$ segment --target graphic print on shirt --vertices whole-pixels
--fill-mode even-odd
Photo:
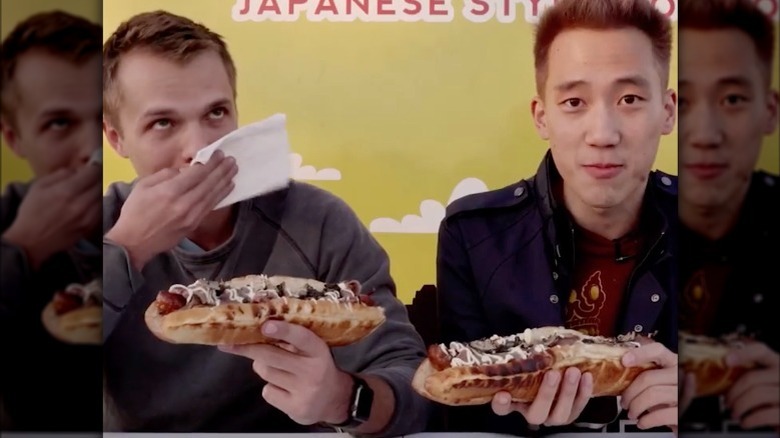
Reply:
[[[566,327],[571,329],[578,330],[589,335],[596,335],[599,333],[600,321],[600,313],[604,306],[606,299],[606,293],[603,286],[601,276],[601,270],[597,270],[591,275],[578,291],[576,289],[571,291],[566,312]]]
[[[695,271],[686,283],[682,292],[680,313],[679,315],[680,327],[693,333],[700,334],[706,333],[711,329],[717,320],[719,309],[722,305],[721,300],[733,269],[729,264],[719,263],[717,264],[708,264]]]
[[[685,314],[693,315],[697,312],[701,311],[707,304],[709,296],[707,288],[706,276],[704,270],[700,269],[693,274],[686,285],[684,292],[684,306],[686,310]]]

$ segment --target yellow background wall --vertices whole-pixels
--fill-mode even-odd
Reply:
[[[0,4],[0,37],[4,40],[17,24],[35,13],[54,10],[60,10],[83,17],[96,23],[100,23],[102,19],[102,10],[101,1],[91,0],[3,0]],[[29,181],[32,177],[32,173],[26,162],[19,158],[0,139],[0,187],[5,187],[7,183],[17,181]]]
[[[422,285],[435,283],[436,226],[454,188],[466,178],[477,178],[471,189],[498,188],[534,173],[546,148],[534,131],[529,108],[533,93],[532,26],[520,17],[513,23],[503,24],[493,20],[481,24],[468,21],[459,13],[463,2],[456,0],[454,19],[448,23],[404,22],[311,22],[303,15],[295,22],[251,21],[237,22],[232,19],[230,2],[165,1],[166,10],[191,17],[225,37],[237,64],[240,125],[247,124],[279,112],[287,113],[291,149],[302,156],[303,165],[339,170],[341,180],[311,181],[348,201],[367,227],[378,218],[390,219],[374,223],[373,229],[389,230],[406,215],[417,215],[416,233],[373,232],[389,253],[400,299],[408,303]],[[104,10],[105,36],[131,15],[160,8],[155,0],[106,0]],[[134,176],[129,164],[108,150],[105,155],[105,181],[128,180]],[[657,167],[676,174],[676,134],[663,139]]]
[[[233,21],[232,9],[244,3],[227,1],[155,0],[104,0],[104,33],[106,37],[124,20],[137,13],[163,8],[199,21],[225,37],[237,64],[240,125],[247,124],[278,112],[287,113],[290,144],[297,156],[295,178],[307,180],[336,194],[349,203],[389,253],[401,300],[408,302],[422,285],[435,283],[436,226],[449,200],[473,191],[498,188],[534,173],[546,148],[533,129],[529,107],[533,93],[532,24],[523,19],[523,4],[518,4],[517,20],[502,24],[495,18],[479,24],[465,19],[462,14],[463,0],[453,0],[454,17],[450,23],[410,22],[311,22],[303,14],[296,22]],[[104,184],[135,177],[131,166],[104,144]],[[676,132],[662,140],[656,167],[677,174]],[[767,140],[760,164],[765,169],[779,171],[778,134]],[[3,147],[3,182],[29,176],[29,171],[9,156]],[[65,1],[73,10],[91,18],[93,1]],[[16,19],[3,11],[4,33]]]

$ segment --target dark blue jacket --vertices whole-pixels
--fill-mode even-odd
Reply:
[[[573,225],[565,208],[553,198],[552,182],[560,177],[549,150],[535,176],[498,190],[468,196],[451,204],[440,227],[437,260],[437,283],[439,294],[442,341],[467,341],[496,334],[507,335],[540,326],[563,326],[574,263]],[[642,214],[654,224],[648,251],[642,255],[629,281],[618,323],[618,332],[656,333],[655,339],[677,352],[677,264],[676,260],[677,208],[677,178],[655,170],[650,175]],[[495,416],[485,423],[489,430],[522,433],[519,414],[502,418]],[[501,428],[496,424],[511,418],[516,424]],[[617,413],[612,399],[613,415]],[[477,425],[470,429],[484,429]]]
[[[722,239],[711,242],[683,225],[680,236],[680,313],[681,329],[691,330],[686,321],[692,312],[696,312],[696,306],[685,305],[691,297],[687,297],[685,285],[704,264],[719,263],[728,275],[723,281],[722,292],[713,323],[704,334],[718,336],[735,332],[754,337],[776,351],[780,351],[780,339],[777,328],[779,295],[776,275],[780,262],[780,227],[780,208],[780,177],[757,170],[752,176],[751,183],[735,227]],[[680,421],[681,431],[740,431],[738,423],[730,418],[730,413],[721,411],[719,396],[696,398]]]

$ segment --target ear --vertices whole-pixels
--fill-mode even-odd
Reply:
[[[677,95],[675,91],[670,89],[665,92],[663,97],[664,115],[664,119],[662,127],[662,135],[669,135],[674,129],[676,121],[677,105]]]
[[[532,115],[534,122],[535,127],[540,137],[544,140],[549,140],[549,133],[546,122],[546,113],[543,101],[539,96],[535,96],[531,103],[531,109]]]
[[[123,139],[119,130],[118,127],[114,126],[109,119],[104,116],[102,123],[103,130],[105,137],[111,146],[120,156],[124,158],[128,158],[128,156],[123,145]]]
[[[25,154],[20,145],[18,134],[6,116],[0,116],[0,131],[2,131],[3,140],[7,145],[14,153],[16,155],[22,158],[25,158]]]
[[[770,135],[774,133],[780,123],[778,119],[778,113],[780,102],[780,97],[777,90],[771,90],[767,98],[767,119],[764,126],[764,135]]]

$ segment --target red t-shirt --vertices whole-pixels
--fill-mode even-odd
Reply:
[[[567,301],[565,320],[567,328],[578,330],[589,335],[616,336],[618,318],[629,278],[638,261],[643,245],[643,239],[637,232],[613,241],[586,230],[578,228],[575,233],[575,266],[572,281],[572,289]]]

